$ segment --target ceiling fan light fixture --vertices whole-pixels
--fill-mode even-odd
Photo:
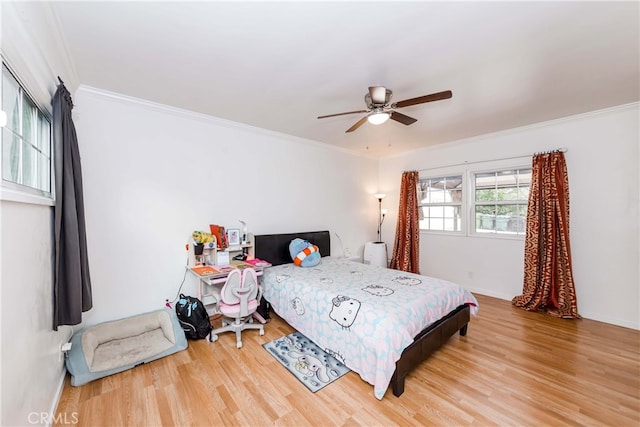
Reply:
[[[418,120],[396,111],[396,109],[436,101],[452,98],[452,92],[449,90],[400,101],[396,103],[390,103],[392,95],[392,91],[382,86],[371,86],[368,93],[365,94],[365,100],[366,110],[352,111],[328,115],[318,116],[318,119],[340,116],[349,114],[366,113],[365,117],[362,117],[344,133],[350,133],[360,128],[363,124],[368,123],[375,125],[383,124],[390,119],[395,121],[404,125],[411,125]]]
[[[367,117],[367,121],[372,124],[374,125],[378,125],[383,123],[387,121],[390,117],[390,113],[388,112],[376,112],[369,114]]]

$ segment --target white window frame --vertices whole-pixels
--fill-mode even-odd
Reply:
[[[420,229],[420,233],[464,237],[495,239],[524,240],[526,233],[518,234],[476,232],[475,213],[475,175],[481,173],[493,173],[507,170],[524,169],[531,169],[531,158],[524,156],[520,158],[502,160],[488,161],[431,169],[425,172],[420,172],[419,180],[447,177],[461,175],[463,180],[462,185],[461,231],[448,231]]]
[[[460,206],[460,231],[436,230],[420,229],[420,233],[437,234],[441,235],[462,236],[466,235],[467,224],[466,211],[468,193],[466,190],[466,173],[464,169],[458,168],[440,168],[438,169],[429,170],[428,173],[421,173],[419,177],[419,181],[428,179],[443,178],[455,176],[462,176],[462,186],[461,190],[462,200]],[[421,204],[419,199],[418,204],[419,208],[426,205]]]
[[[14,182],[9,180],[5,180],[2,168],[4,164],[4,137],[9,130],[5,128],[0,128],[0,200],[10,201],[51,206],[54,204],[54,160],[52,126],[52,118],[49,112],[36,102],[26,86],[19,77],[3,59],[1,63],[3,76],[6,70],[17,83],[25,95],[37,110],[38,114],[45,118],[49,123],[49,172],[47,177],[44,177],[48,181],[49,187],[49,191],[44,190]],[[4,77],[0,78],[0,102],[4,93],[4,89],[3,85]],[[43,179],[43,174],[37,176]]]
[[[475,199],[476,185],[476,175],[490,173],[495,173],[512,170],[531,169],[531,163],[523,164],[519,161],[518,163],[504,164],[494,167],[478,169],[468,169],[467,175],[469,202],[467,210],[467,214],[469,219],[468,226],[468,235],[473,237],[524,240],[526,229],[526,217],[525,220],[525,226],[522,233],[517,234],[494,232],[480,232],[476,231],[476,218],[475,214],[477,205]],[[524,204],[526,207],[526,200]]]

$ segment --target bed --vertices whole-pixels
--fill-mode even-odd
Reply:
[[[266,268],[262,277],[263,295],[275,312],[291,326],[341,361],[374,387],[374,396],[381,400],[390,384],[394,395],[399,397],[404,391],[405,376],[458,331],[462,337],[466,334],[470,315],[478,312],[478,302],[472,294],[459,285],[439,279],[360,263],[330,256],[330,235],[328,231],[261,235],[255,235],[255,257],[271,262],[272,267]],[[290,241],[295,238],[302,238],[316,245],[323,257],[319,265],[308,268],[297,267],[292,263],[288,248]]]

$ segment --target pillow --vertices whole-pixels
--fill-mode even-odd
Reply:
[[[321,257],[318,247],[305,240],[297,238],[290,242],[289,249],[290,255],[295,265],[303,267],[312,267],[317,265],[320,263]]]

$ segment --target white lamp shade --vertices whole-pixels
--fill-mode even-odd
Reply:
[[[368,122],[374,125],[378,125],[383,123],[387,121],[391,115],[387,112],[379,112],[377,113],[373,113],[367,116],[367,118]]]

